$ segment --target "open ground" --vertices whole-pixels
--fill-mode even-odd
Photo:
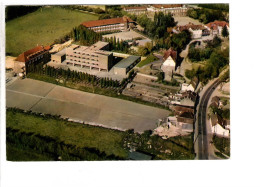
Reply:
[[[7,107],[14,107],[41,113],[60,115],[63,117],[85,122],[90,124],[103,126],[105,127],[123,130],[129,129],[133,129],[138,132],[143,132],[144,130],[148,130],[156,128],[156,124],[159,119],[167,117],[170,112],[166,110],[143,105],[123,100],[100,95],[83,92],[43,82],[30,79],[26,79],[22,80],[18,80],[6,87],[6,101]]]
[[[6,53],[13,56],[17,56],[21,53],[34,47],[38,45],[49,45],[53,43],[55,39],[57,39],[71,31],[73,27],[77,26],[85,21],[98,19],[98,16],[77,11],[65,9],[59,7],[55,7],[45,7],[41,8],[35,12],[26,15],[10,21],[6,23]]]

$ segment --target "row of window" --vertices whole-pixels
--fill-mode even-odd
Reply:
[[[86,64],[95,65],[97,65],[98,67],[99,63],[88,62],[84,61],[80,61],[69,59],[66,61],[73,63],[78,62]]]
[[[34,58],[27,62],[30,62],[28,63],[35,62],[40,59],[43,58],[43,55],[39,55],[41,56],[38,56]]]

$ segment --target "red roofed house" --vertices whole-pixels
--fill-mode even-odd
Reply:
[[[38,46],[34,48],[24,52],[17,57],[16,60],[16,61],[24,63],[25,68],[26,67],[31,64],[33,63],[36,64],[43,62],[48,62],[50,60],[50,56],[49,51],[51,47],[49,46],[43,47],[45,46]]]
[[[206,25],[207,28],[210,29],[210,34],[213,35],[221,35],[222,29],[226,26],[229,32],[229,23],[228,23],[224,21],[213,21],[215,22],[211,22]]]
[[[124,16],[123,17],[117,18],[108,19],[98,20],[83,22],[82,25],[89,29],[90,29],[96,32],[116,31],[124,31],[128,30],[130,26],[133,26],[134,21],[129,18],[130,17]]]
[[[175,51],[171,48],[167,50],[164,54],[163,59],[164,61],[161,67],[162,70],[165,74],[165,80],[170,81],[171,81],[171,77],[173,72],[175,72],[176,63],[177,57],[177,52]]]

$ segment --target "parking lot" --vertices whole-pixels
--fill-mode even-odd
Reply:
[[[140,104],[128,101],[95,94],[88,93],[63,87],[40,81],[29,79],[25,79],[21,80],[17,80],[6,88],[6,103],[7,107],[17,107],[26,110],[30,110],[41,113],[61,115],[62,117],[82,121],[86,123],[94,124],[110,128],[121,129],[119,130],[133,129],[138,132],[144,132],[142,131],[156,128],[156,124],[159,119],[167,117],[170,113],[169,111]]]

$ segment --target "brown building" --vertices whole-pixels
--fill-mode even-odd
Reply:
[[[129,29],[130,27],[134,26],[134,21],[129,18],[130,17],[125,16],[124,17],[108,19],[98,20],[91,21],[85,22],[82,23],[82,25],[89,29],[90,29],[96,32],[100,32],[115,31],[125,31]]]
[[[76,45],[74,44],[67,48],[57,53],[52,55],[51,60],[52,62],[61,63],[65,63],[72,66],[89,69],[91,70],[93,69],[101,71],[109,71],[113,65],[113,53],[108,51],[104,51],[108,49],[108,47],[109,43],[100,41],[90,46],[84,46]]]
[[[24,52],[17,57],[16,60],[16,61],[24,63],[25,68],[26,67],[31,64],[33,63],[36,64],[43,62],[44,63],[48,62],[50,60],[50,56],[49,51],[51,47],[49,46],[43,47],[45,46],[38,46],[34,48]]]

